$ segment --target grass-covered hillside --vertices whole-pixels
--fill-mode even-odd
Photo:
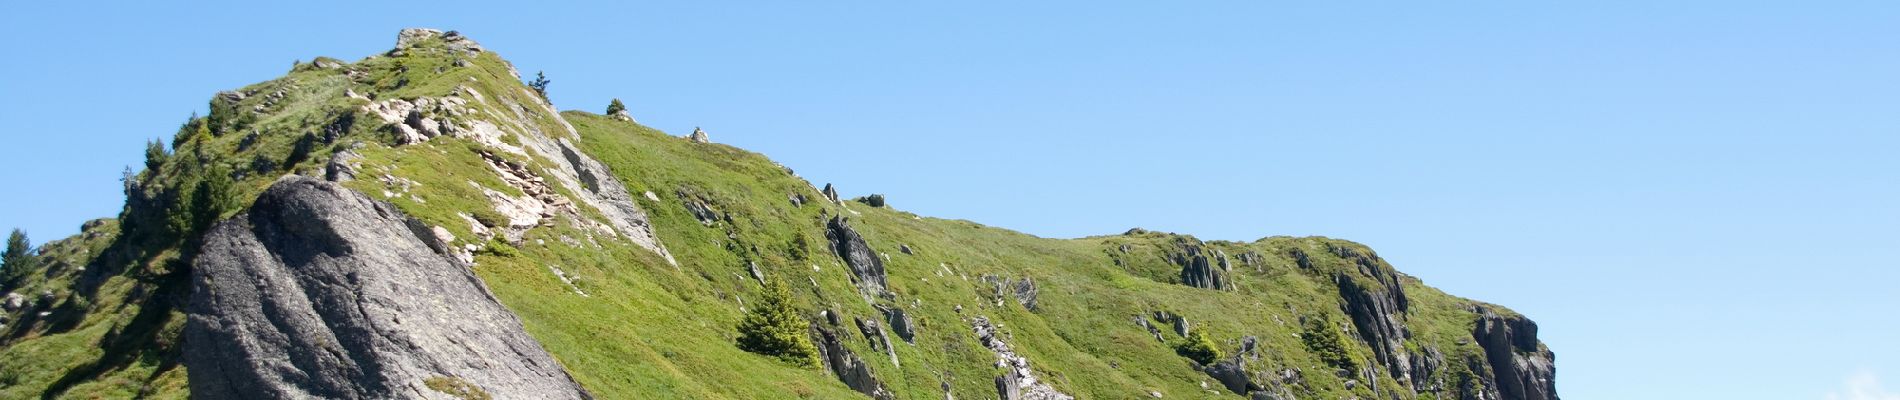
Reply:
[[[1503,308],[1445,294],[1398,272],[1363,245],[1331,238],[1273,236],[1250,242],[1202,241],[1188,235],[1145,231],[1072,239],[1042,238],[967,221],[929,218],[900,210],[905,199],[838,199],[761,154],[657,131],[629,120],[581,111],[554,112],[501,58],[456,34],[409,36],[392,52],[349,63],[326,58],[300,64],[285,77],[214,96],[210,115],[189,120],[171,140],[156,145],[144,170],[127,175],[127,207],[117,218],[87,222],[82,234],[41,245],[26,261],[8,263],[0,291],[14,294],[0,338],[0,398],[183,398],[190,372],[178,362],[180,351],[210,351],[179,340],[197,237],[210,223],[242,211],[272,180],[287,173],[333,178],[445,231],[486,285],[583,387],[599,398],[763,399],[818,398],[984,399],[1015,392],[1023,398],[1549,398],[1548,352],[1534,338],[1535,325]],[[822,351],[815,363],[740,345],[744,319],[787,306],[797,329],[768,333]],[[657,247],[612,224],[614,212],[584,198],[603,179],[618,179],[644,214]],[[612,177],[562,171],[577,158],[546,150],[564,141],[611,171]],[[771,298],[773,284],[790,297]]]

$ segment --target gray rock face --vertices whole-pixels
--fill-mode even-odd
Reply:
[[[193,289],[185,332],[184,364],[190,369],[189,384],[194,399],[313,398],[452,398],[429,388],[431,382],[469,384],[497,398],[585,399],[590,397],[541,346],[525,333],[518,319],[502,306],[468,268],[429,246],[434,233],[391,206],[335,184],[311,178],[294,176],[282,178],[261,195],[250,212],[214,226],[207,234],[193,266]]]
[[[900,307],[890,307],[878,306],[876,307],[885,317],[886,321],[891,327],[892,331],[898,335],[901,339],[908,343],[915,344],[916,324],[908,314]]]
[[[832,327],[828,328],[814,323],[811,329],[811,335],[820,353],[820,357],[826,366],[842,382],[852,389],[878,400],[891,400],[895,397],[873,374],[870,368],[856,355],[845,347],[840,336],[835,329],[839,323],[835,313],[827,313],[828,320]]]
[[[1216,268],[1202,248],[1201,242],[1183,237],[1177,239],[1177,244],[1180,248],[1180,252],[1174,254],[1171,261],[1182,267],[1181,276],[1181,282],[1188,286],[1206,289],[1219,290],[1232,290],[1233,286],[1229,281],[1225,270]]]
[[[1238,361],[1220,361],[1205,368],[1204,372],[1219,382],[1230,391],[1236,394],[1245,395],[1252,391],[1261,389],[1259,386],[1250,381],[1248,374]]]
[[[878,297],[886,296],[887,281],[883,260],[873,251],[859,234],[849,226],[847,219],[842,216],[835,216],[828,222],[827,236],[836,254],[843,259],[850,270],[856,284],[868,294]]]
[[[1518,315],[1500,315],[1488,309],[1479,308],[1480,316],[1472,335],[1479,346],[1485,350],[1486,358],[1493,376],[1493,384],[1487,387],[1495,388],[1500,399],[1511,400],[1558,400],[1554,385],[1554,355],[1548,350],[1539,345],[1536,335],[1537,327],[1535,322]]]
[[[709,135],[702,129],[696,127],[694,131],[688,136],[689,140],[695,143],[710,143]]]
[[[998,357],[997,365],[1006,369],[1005,373],[995,379],[999,397],[1005,400],[1074,400],[1073,396],[1060,392],[1048,384],[1037,379],[1034,375],[1028,359],[1017,354],[1005,341],[998,329],[985,317],[979,316],[972,319],[972,328],[981,344],[995,353]]]
[[[838,203],[840,200],[840,196],[838,192],[832,184],[827,183],[821,191],[824,196],[832,203]]]
[[[1361,277],[1343,273],[1334,277],[1345,303],[1346,310],[1360,335],[1360,339],[1371,347],[1375,355],[1375,361],[1385,366],[1395,380],[1416,386],[1410,356],[1402,342],[1411,336],[1405,324],[1409,302],[1405,294],[1397,272],[1375,255],[1348,246],[1330,246],[1333,253],[1356,266]]]

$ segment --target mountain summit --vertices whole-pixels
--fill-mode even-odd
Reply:
[[[405,29],[392,50],[351,63],[323,57],[298,64],[284,77],[213,95],[208,115],[185,122],[170,141],[149,143],[144,169],[125,178],[126,205],[117,217],[86,222],[80,234],[45,244],[0,273],[0,398],[258,398],[1103,399],[1138,398],[1340,399],[1556,399],[1554,356],[1537,338],[1537,324],[1503,307],[1447,295],[1399,272],[1366,246],[1333,238],[1272,236],[1249,242],[1203,241],[1188,235],[1146,231],[1073,239],[1047,239],[964,221],[924,217],[899,210],[879,194],[846,201],[831,184],[818,187],[761,155],[710,141],[702,130],[680,137],[640,125],[622,106],[606,114],[557,110],[505,60],[457,31]]]

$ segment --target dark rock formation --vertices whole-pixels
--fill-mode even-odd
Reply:
[[[1204,250],[1201,241],[1182,237],[1177,239],[1177,245],[1181,250],[1173,254],[1171,261],[1182,267],[1181,276],[1181,282],[1186,285],[1199,288],[1217,290],[1232,290],[1233,286],[1229,281],[1225,270],[1216,268]]]
[[[1038,310],[1037,301],[1039,291],[1035,283],[1028,276],[1016,281],[1012,293],[1019,303],[1026,309],[1033,312]]]
[[[811,335],[820,353],[820,357],[827,368],[842,382],[852,389],[878,400],[891,400],[895,397],[876,377],[862,359],[845,347],[839,334],[833,329],[814,324],[811,329]],[[827,313],[827,319],[835,327],[838,323],[835,313]]]
[[[871,194],[854,200],[872,207],[885,207],[886,204],[884,196],[880,194]]]
[[[835,252],[851,270],[854,281],[862,290],[871,295],[881,297],[886,295],[887,282],[883,262],[858,233],[849,226],[847,219],[842,216],[835,216],[828,222],[827,236]]]
[[[468,268],[430,246],[434,234],[393,207],[332,183],[294,175],[279,180],[260,196],[250,212],[214,226],[206,235],[192,268],[193,286],[183,352],[193,399],[306,398],[443,398],[428,382],[459,382],[498,398],[589,398],[588,394],[523,329],[520,321],[494,298]]]
[[[1230,360],[1213,363],[1205,368],[1204,372],[1219,382],[1229,390],[1236,394],[1245,395],[1252,391],[1261,390],[1260,386],[1252,382],[1247,372],[1238,360]]]
[[[1554,384],[1554,355],[1539,344],[1536,338],[1537,326],[1534,322],[1519,315],[1502,315],[1480,306],[1477,311],[1480,315],[1473,332],[1476,343],[1484,350],[1489,368],[1492,372],[1494,384],[1487,387],[1496,389],[1498,398],[1510,400],[1558,400]]]
[[[839,194],[832,184],[827,183],[821,191],[823,195],[827,198],[827,200],[833,203],[838,203],[840,198]]]
[[[901,339],[908,343],[915,344],[916,325],[910,316],[900,307],[891,307],[877,306],[876,308],[883,314],[888,325],[890,325],[893,332],[897,334]]]
[[[1397,272],[1374,254],[1356,247],[1329,244],[1329,249],[1337,256],[1350,263],[1359,274],[1341,273],[1334,277],[1346,309],[1362,341],[1372,349],[1377,363],[1385,366],[1395,380],[1416,386],[1410,355],[1402,343],[1411,336],[1405,324],[1409,303]]]

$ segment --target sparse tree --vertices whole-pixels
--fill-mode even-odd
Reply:
[[[807,336],[809,324],[792,303],[791,293],[778,279],[767,280],[762,298],[751,308],[738,327],[741,334],[737,344],[742,350],[775,357],[792,364],[811,368],[820,364],[816,348]]]
[[[156,138],[147,142],[145,153],[145,168],[154,175],[158,174],[163,165],[166,161],[168,154],[162,142]]]
[[[528,84],[539,96],[545,100],[548,100],[547,88],[551,81],[546,78],[543,71],[537,71],[535,79],[529,82]]]
[[[235,190],[235,183],[227,169],[215,164],[205,171],[192,194],[189,210],[192,218],[190,233],[201,232],[219,219],[225,212],[238,208]]]
[[[35,250],[31,247],[30,240],[23,230],[15,228],[11,233],[8,238],[4,253],[0,253],[0,290],[10,290],[16,283],[17,279],[27,271],[33,269]]]
[[[605,115],[613,116],[614,114],[627,110],[623,103],[619,99],[615,98],[610,103],[606,110]]]

